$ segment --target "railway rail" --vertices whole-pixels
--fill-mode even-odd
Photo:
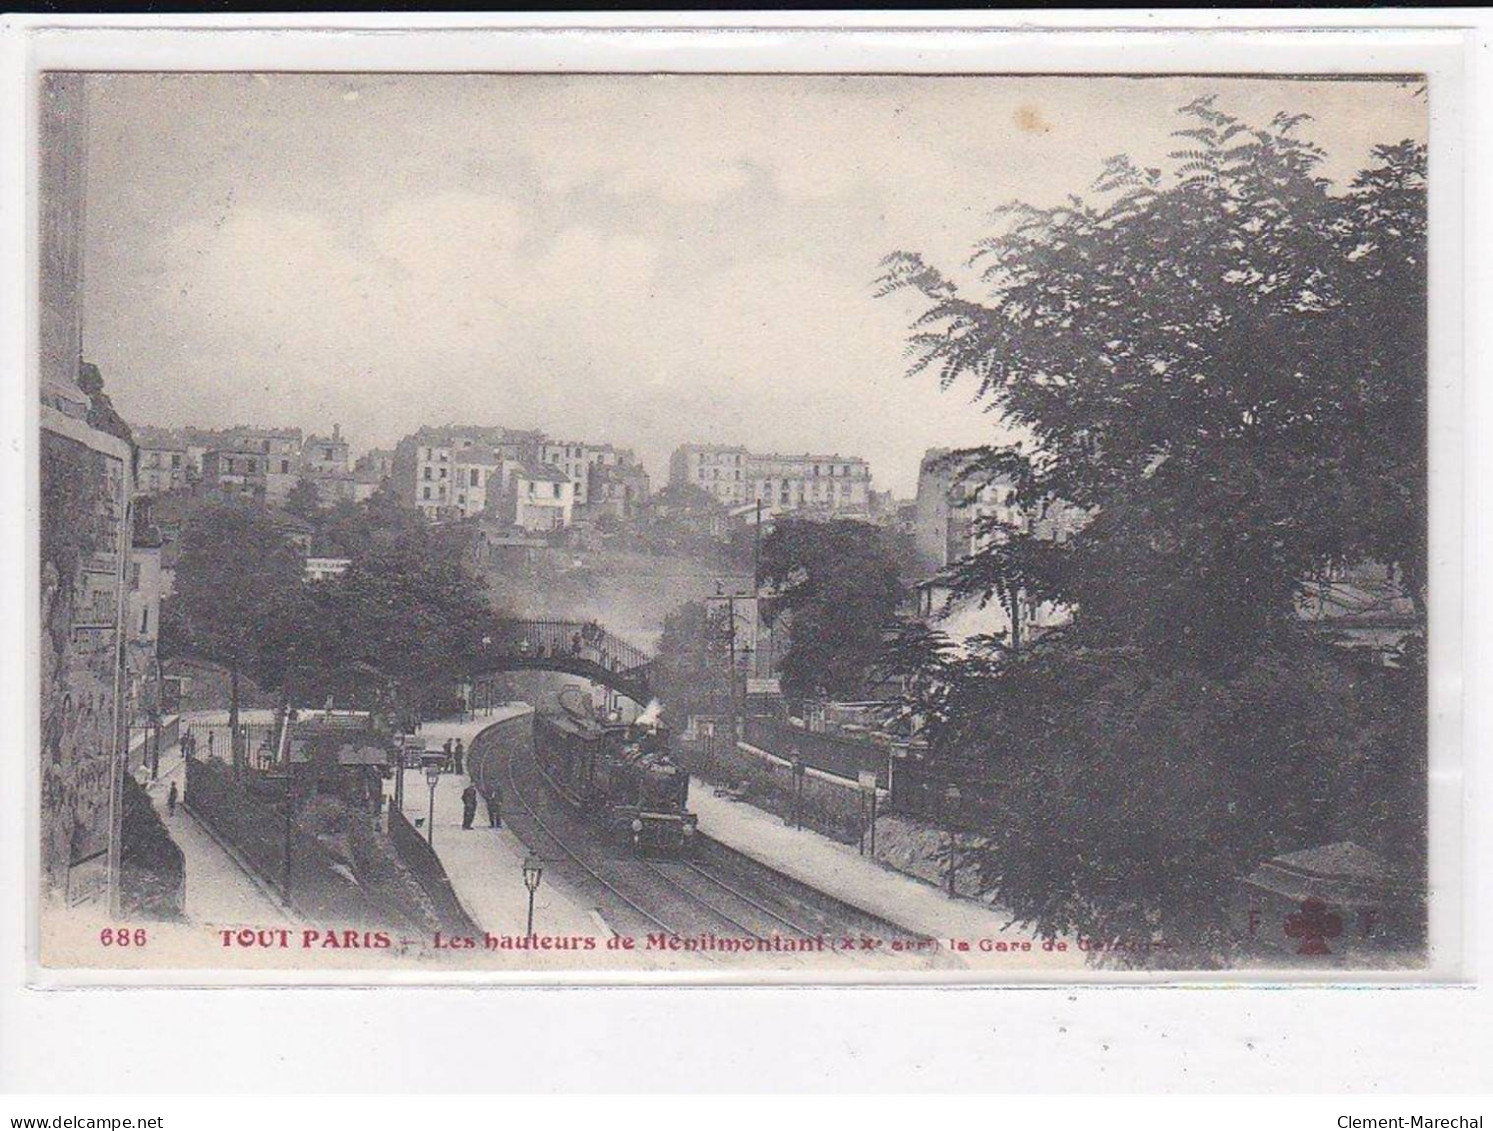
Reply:
[[[774,938],[823,941],[811,951],[784,951],[798,958],[805,953],[832,954],[843,960],[851,957],[833,944],[847,933],[918,939],[917,935],[814,889],[701,834],[695,840],[705,860],[664,861],[645,858],[614,859],[586,845],[595,832],[566,806],[561,810],[546,806],[541,795],[547,791],[563,805],[568,795],[532,754],[510,754],[503,759],[509,793],[534,834],[571,862],[613,907],[613,918],[633,918],[645,929],[679,937],[723,933],[766,943]]]

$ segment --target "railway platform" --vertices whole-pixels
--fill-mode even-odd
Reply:
[[[433,847],[463,907],[481,929],[497,937],[524,934],[529,895],[523,881],[522,864],[529,850],[506,824],[498,831],[489,827],[485,807],[480,805],[472,830],[463,830],[461,795],[470,779],[464,774],[443,773],[435,790]],[[535,895],[535,933],[589,935],[605,933],[604,926],[587,908],[570,898],[548,872]],[[447,739],[460,738],[467,749],[476,735],[491,724],[531,711],[525,703],[491,707],[470,720],[442,720],[426,722],[419,731],[431,751],[439,750]],[[417,769],[404,770],[404,815],[425,835],[431,797],[424,774]],[[385,785],[392,802],[393,780]]]
[[[811,830],[790,828],[778,817],[744,802],[717,795],[711,784],[696,780],[691,786],[689,807],[698,814],[701,832],[764,865],[914,933],[940,940],[979,939],[1031,944],[1031,950],[1012,958],[1030,958],[1044,970],[1060,966],[1083,967],[1084,956],[1075,946],[1062,953],[1044,952],[1034,932],[1008,925],[1009,916],[997,908],[968,899],[951,899],[941,890],[860,855],[855,846],[842,844]]]

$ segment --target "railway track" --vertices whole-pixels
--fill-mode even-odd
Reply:
[[[679,937],[723,933],[768,944],[774,939],[818,940],[818,946],[782,952],[797,958],[828,953],[843,961],[853,957],[835,945],[844,935],[913,938],[906,930],[786,876],[702,834],[696,839],[704,860],[617,859],[596,851],[590,844],[595,833],[571,808],[571,796],[550,776],[532,753],[503,758],[508,790],[535,834],[575,866],[595,889],[620,912],[648,930]]]
[[[578,818],[541,815],[536,791],[520,781],[515,765],[518,759],[510,755],[504,762],[510,795],[518,802],[528,820],[555,849],[582,871],[596,887],[650,929],[681,938],[704,934],[727,934],[764,941],[771,937],[743,921],[739,914],[681,883],[648,860],[615,861],[581,849],[580,843],[588,839],[589,830],[575,828]],[[648,892],[646,883],[640,886],[638,880],[646,878],[663,884],[673,896],[682,894],[697,911],[691,923],[688,916],[668,918],[643,904],[648,901],[657,906],[659,891]],[[537,781],[563,799],[565,793],[534,759],[530,783]]]

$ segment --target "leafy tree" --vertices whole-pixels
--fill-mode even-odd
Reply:
[[[287,512],[303,519],[314,520],[321,511],[320,494],[314,481],[303,475],[286,495],[283,506]]]
[[[846,519],[824,522],[782,518],[762,543],[761,582],[778,590],[777,604],[789,615],[791,643],[781,663],[785,690],[791,697],[859,697],[865,690],[867,677],[882,653],[883,632],[892,622],[902,595],[897,569],[879,527]]]
[[[173,617],[178,617],[177,640],[183,638],[192,652],[226,666],[230,679],[230,725],[237,736],[240,699],[240,674],[257,671],[264,660],[273,658],[273,649],[266,647],[278,630],[284,613],[303,584],[303,563],[295,548],[284,540],[268,512],[251,504],[221,501],[196,510],[184,524],[175,583]],[[235,740],[235,761],[242,757]]]
[[[285,650],[284,677],[303,689],[303,702],[328,697],[376,706],[405,718],[416,716],[429,699],[481,665],[483,655],[502,637],[504,625],[488,604],[482,586],[453,559],[430,556],[414,546],[377,547],[358,557],[340,577],[308,586],[301,611],[314,633],[300,632]]]
[[[1098,183],[1100,202],[1002,208],[1006,228],[978,248],[989,296],[970,298],[913,254],[890,258],[886,289],[914,288],[931,301],[912,340],[918,370],[934,369],[945,384],[972,376],[980,395],[1031,442],[967,453],[971,478],[1009,478],[1027,514],[1059,498],[1097,517],[1085,532],[1062,543],[1014,526],[955,575],[961,589],[989,594],[1010,583],[1036,598],[1069,602],[1108,637],[1171,650],[1180,658],[1223,665],[1293,620],[1294,599],[1303,583],[1333,566],[1372,558],[1398,569],[1417,591],[1425,584],[1425,414],[1424,149],[1409,143],[1377,149],[1377,163],[1339,197],[1318,173],[1322,150],[1294,135],[1302,118],[1279,116],[1266,128],[1250,128],[1202,99],[1187,107],[1173,180],[1113,158]]]
[[[681,725],[692,715],[721,715],[728,710],[732,690],[726,639],[702,602],[690,602],[676,608],[666,616],[652,671],[658,695],[672,724]]]
[[[1039,521],[991,525],[989,544],[949,571],[959,592],[1061,602],[1074,612],[1071,624],[999,663],[977,654],[953,665],[933,728],[934,753],[954,771],[1005,784],[982,869],[986,882],[1020,918],[1051,934],[1075,930],[1143,952],[1159,933],[1197,962],[1218,957],[1228,942],[1223,910],[1237,877],[1270,854],[1351,836],[1415,872],[1424,864],[1424,667],[1412,648],[1390,669],[1309,640],[1295,613],[1301,589],[1341,565],[1381,561],[1423,609],[1426,565],[1425,147],[1409,142],[1376,148],[1372,165],[1341,192],[1319,174],[1323,151],[1297,136],[1300,116],[1251,127],[1201,99],[1185,108],[1171,174],[1112,158],[1088,200],[1001,209],[1001,230],[977,248],[985,291],[970,296],[914,254],[889,257],[884,290],[914,289],[928,303],[911,336],[915,367],[949,384],[965,379],[1025,442],[962,452],[972,482],[1007,481],[1026,516],[1066,504],[1085,519],[1062,541]]]

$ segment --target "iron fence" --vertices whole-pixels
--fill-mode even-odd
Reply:
[[[512,648],[521,654],[539,659],[572,657],[594,663],[607,670],[622,673],[631,673],[644,668],[650,661],[649,655],[641,649],[614,635],[593,621],[547,620],[526,620],[512,623]]]
[[[232,730],[227,723],[183,723],[180,728],[180,740],[195,752],[198,759],[215,759],[231,763],[233,755]],[[240,723],[240,745],[249,766],[260,767],[261,761],[267,765],[275,759],[276,739],[276,725],[271,722]]]

